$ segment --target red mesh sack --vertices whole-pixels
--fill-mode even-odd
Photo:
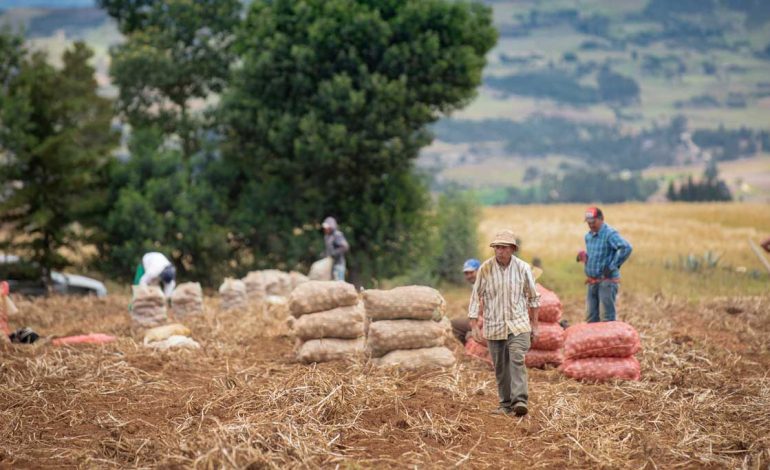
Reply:
[[[539,322],[537,334],[531,347],[532,349],[545,350],[551,351],[561,349],[564,345],[564,329],[557,323]]]
[[[465,345],[465,354],[469,356],[474,357],[483,361],[492,366],[492,361],[490,353],[487,346],[481,344],[477,342],[473,339],[469,338]]]
[[[526,367],[535,368],[542,368],[549,364],[557,366],[563,362],[563,354],[561,350],[546,350],[532,349],[525,354],[525,363]]]
[[[554,292],[547,289],[537,283],[536,288],[540,296],[540,306],[537,312],[538,320],[544,322],[558,323],[561,319],[562,315],[562,305],[560,299]]]
[[[574,379],[600,382],[613,379],[617,379],[632,380],[636,381],[640,379],[640,364],[634,356],[628,357],[593,357],[582,359],[569,359],[562,363],[559,369],[563,374]]]
[[[630,325],[621,321],[587,323],[571,326],[566,331],[566,338],[564,348],[565,359],[577,359],[589,357],[625,357],[632,356],[640,350],[640,340],[637,331]]]

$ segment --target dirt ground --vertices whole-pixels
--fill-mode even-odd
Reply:
[[[18,302],[22,314],[12,320],[12,327],[29,326],[46,336],[101,332],[121,337],[117,342],[103,346],[55,347],[45,340],[32,345],[0,345],[0,468],[130,467],[197,468],[360,468],[446,467],[575,468],[768,468],[770,454],[770,296],[715,299],[696,304],[673,298],[622,296],[619,314],[638,329],[642,338],[642,381],[594,385],[573,381],[552,370],[530,370],[530,415],[524,418],[490,416],[497,400],[494,376],[485,364],[464,356],[455,344],[459,364],[450,370],[415,373],[373,369],[366,361],[305,366],[293,362],[293,343],[283,322],[263,319],[261,315],[218,312],[215,299],[207,299],[208,314],[185,322],[203,347],[195,351],[157,352],[141,346],[141,330],[132,327],[126,309],[128,298],[118,296],[105,299],[57,298]],[[459,290],[446,293],[451,315],[462,315],[467,292]],[[565,317],[574,324],[582,318],[582,304],[576,299],[565,303]]]

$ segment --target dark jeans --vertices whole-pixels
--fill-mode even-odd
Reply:
[[[498,393],[501,407],[509,409],[518,402],[528,403],[528,376],[523,357],[530,348],[530,332],[515,335],[511,334],[504,340],[487,340],[489,350],[493,361],[498,389]]]
[[[615,282],[604,281],[594,284],[587,285],[587,296],[586,300],[587,312],[587,323],[603,321],[614,321],[616,318],[615,302],[618,290],[619,284]],[[602,320],[600,314],[600,305],[604,315]]]
[[[471,330],[470,324],[470,320],[467,318],[462,318],[460,319],[455,319],[451,320],[452,332],[454,336],[460,343],[464,345],[466,343],[468,334]]]

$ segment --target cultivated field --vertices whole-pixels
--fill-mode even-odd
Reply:
[[[215,299],[207,298],[207,315],[187,323],[202,346],[200,351],[155,352],[141,346],[141,331],[132,327],[125,308],[129,298],[118,294],[105,299],[56,298],[18,302],[21,314],[11,320],[13,327],[28,325],[47,336],[99,332],[117,335],[122,339],[107,346],[55,347],[45,341],[29,346],[0,345],[0,468],[56,467],[333,468],[473,467],[544,468],[766,468],[770,461],[770,343],[770,299],[767,275],[735,274],[734,267],[760,268],[747,251],[745,239],[770,232],[770,216],[757,205],[624,205],[604,207],[607,219],[632,241],[636,250],[625,271],[619,315],[638,329],[642,338],[642,381],[634,383],[585,384],[566,379],[555,370],[533,370],[530,375],[531,415],[522,419],[488,415],[497,403],[494,377],[485,365],[461,356],[452,370],[420,373],[374,370],[365,362],[304,366],[292,362],[293,343],[284,324],[252,314],[220,313]],[[582,206],[516,207],[486,209],[479,233],[484,241],[498,226],[509,226],[521,234],[525,260],[536,254],[543,259],[546,271],[542,281],[563,296],[566,317],[572,324],[583,318],[581,275],[572,258],[582,244]],[[666,258],[709,249],[721,249],[724,266],[702,274],[664,268]],[[463,316],[469,291],[464,286],[444,290],[451,316]]]

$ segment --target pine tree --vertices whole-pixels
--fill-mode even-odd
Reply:
[[[50,275],[50,270],[68,265],[70,261],[60,254],[62,248],[77,249],[84,236],[84,229],[78,222],[92,216],[98,196],[105,186],[104,174],[111,157],[110,152],[117,142],[117,136],[111,126],[111,101],[98,95],[93,69],[88,63],[93,54],[83,43],[77,43],[62,54],[63,67],[60,71],[47,63],[45,55],[24,51],[21,40],[0,32],[0,56],[4,57],[0,79],[4,88],[0,105],[0,190],[3,196],[0,200],[0,221],[9,227],[10,238],[6,243],[11,249],[24,253],[40,265],[47,279]]]

